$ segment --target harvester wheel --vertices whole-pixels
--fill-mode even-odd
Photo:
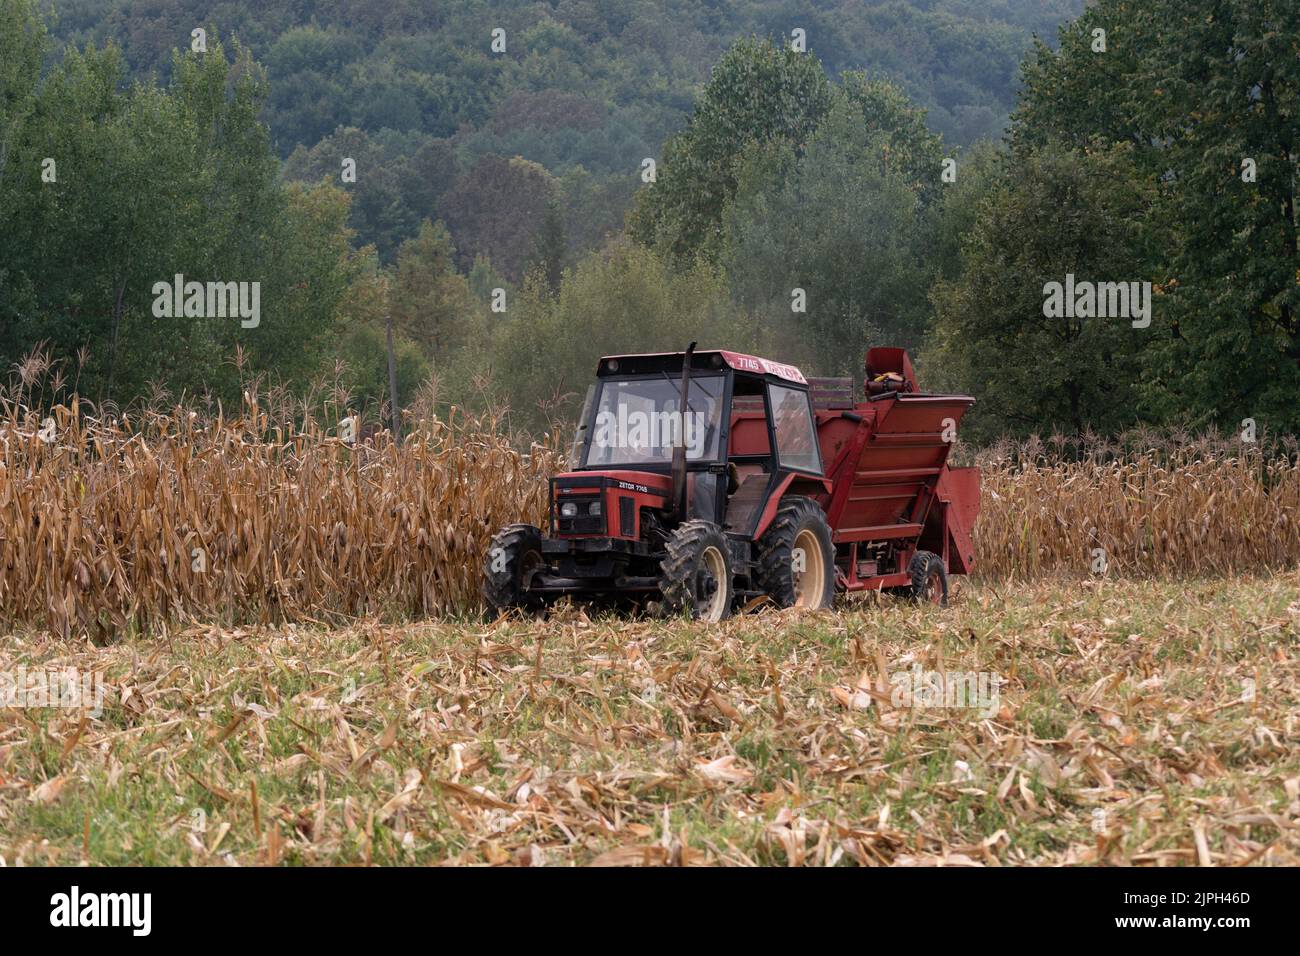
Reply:
[[[497,612],[511,608],[531,608],[541,604],[540,595],[528,594],[533,576],[544,567],[540,529],[527,524],[511,524],[493,536],[485,557],[482,595],[490,608]]]
[[[831,532],[823,511],[813,500],[798,495],[783,499],[772,522],[758,543],[758,563],[755,582],[779,607],[828,608],[833,604],[835,593],[835,564]]]
[[[682,523],[667,544],[667,553],[661,564],[660,585],[666,610],[673,612],[688,611],[692,617],[705,621],[716,622],[730,616],[733,596],[732,574],[727,542],[718,525],[702,520],[691,520]]]
[[[908,572],[912,581],[912,596],[917,602],[938,604],[942,606],[947,604],[949,593],[947,574],[942,560],[939,555],[925,551],[917,551],[909,563]]]

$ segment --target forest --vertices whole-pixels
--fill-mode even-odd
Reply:
[[[399,402],[509,411],[511,426],[537,432],[569,417],[600,353],[683,348],[688,341],[757,352],[821,375],[857,374],[868,344],[911,348],[926,385],[975,395],[968,437],[1113,435],[1140,427],[1293,433],[1300,421],[1300,272],[1294,207],[1300,107],[1300,9],[1279,0],[1130,0],[803,2],[397,2],[371,7],[305,0],[260,8],[121,0],[0,0],[0,358],[9,377],[48,364],[57,386],[113,408],[156,400],[235,404],[250,381],[304,395],[331,382],[340,405],[388,422],[390,331]],[[258,286],[260,321],[155,314],[156,286],[180,278]],[[1144,291],[1145,317],[1045,308],[1048,287]]]

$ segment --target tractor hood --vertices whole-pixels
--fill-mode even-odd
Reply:
[[[672,477],[664,473],[629,470],[584,470],[557,475],[550,482],[550,522],[552,535],[564,538],[571,537],[604,536],[634,540],[639,538],[642,509],[662,510],[671,506]]]

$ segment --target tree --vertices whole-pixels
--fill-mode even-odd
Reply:
[[[1171,414],[1191,412],[1195,418],[1234,428],[1247,416],[1290,431],[1300,427],[1300,260],[1297,250],[1297,176],[1300,171],[1300,62],[1294,44],[1300,32],[1300,9],[1294,3],[1250,2],[1172,4],[1165,0],[1137,10],[1136,31],[1155,39],[1138,76],[1127,84],[1129,101],[1143,126],[1161,143],[1157,161],[1172,173],[1162,177],[1161,217],[1170,224],[1165,284],[1169,290],[1149,392]]]
[[[539,269],[549,288],[554,292],[559,287],[567,257],[567,245],[564,230],[563,215],[556,197],[551,198],[540,230],[537,237],[533,261],[533,266]]]
[[[622,240],[577,262],[554,295],[535,273],[515,297],[507,316],[493,328],[491,354],[475,369],[493,382],[495,401],[511,405],[517,426],[543,428],[552,419],[568,423],[592,379],[600,355],[644,351],[683,350],[690,341],[709,339],[718,345],[764,352],[765,334],[729,301],[725,280],[715,269],[702,265],[682,269],[666,262],[650,249]]]
[[[888,81],[869,78],[863,73],[846,73],[836,94],[853,108],[853,121],[867,137],[879,142],[879,149],[872,152],[883,175],[898,175],[924,206],[930,205],[938,196],[942,187],[940,177],[943,156],[942,138],[927,128],[925,111],[909,99],[901,87]]]
[[[745,309],[761,316],[782,341],[782,353],[822,374],[857,374],[867,346],[883,342],[908,345],[918,341],[926,323],[928,274],[920,248],[919,201],[906,169],[883,162],[890,152],[889,136],[864,124],[860,104],[842,98],[811,139],[801,159],[789,145],[756,150],[743,167],[736,200],[724,215],[725,247],[721,259],[737,302]]]
[[[592,177],[579,198],[570,196],[565,225],[572,259],[619,233],[638,183],[635,164],[659,151],[665,139],[684,128],[707,72],[736,37],[759,36],[790,44],[792,27],[805,28],[808,47],[832,76],[863,69],[902,81],[911,100],[927,108],[929,125],[959,144],[999,133],[1015,98],[1017,64],[1032,34],[1046,35],[1064,18],[1078,14],[1085,0],[1042,0],[975,4],[950,0],[760,0],[753,2],[566,0],[557,3],[403,2],[369,7],[341,2],[258,4],[74,0],[58,4],[59,16],[50,27],[60,46],[110,42],[122,49],[129,80],[170,82],[172,49],[197,25],[238,37],[265,63],[271,83],[263,114],[280,157],[329,141],[339,127],[355,127],[383,149],[383,163],[365,166],[355,185],[351,227],[390,264],[400,242],[415,235],[423,218],[452,220],[440,206],[442,164],[420,155],[432,139],[471,165],[484,155],[525,158],[562,179],[579,165]],[[487,49],[486,12],[510,39],[504,55]],[[339,184],[337,155],[326,170],[309,178]],[[460,228],[452,228],[458,247],[472,250]],[[780,53],[810,63],[811,54]],[[690,174],[680,198],[690,202]]]
[[[472,266],[467,276],[467,280],[473,295],[483,306],[490,308],[496,289],[505,289],[509,292],[509,283],[493,269],[490,261],[485,255],[481,254],[476,255]]]
[[[1148,241],[1159,264],[1158,280],[1166,292],[1154,320],[1143,391],[1161,416],[1232,425],[1249,416],[1289,430],[1300,426],[1300,294],[1296,212],[1297,164],[1300,160],[1300,60],[1295,55],[1294,38],[1300,31],[1300,7],[1282,0],[1159,0],[1139,4],[1123,0],[1100,0],[1062,32],[1059,54],[1040,46],[1025,66],[1025,88],[1016,114],[1012,142],[1019,151],[1057,140],[1081,150],[1093,135],[1106,143],[1130,143],[1136,166],[1158,190],[1159,213],[1150,217]],[[1094,52],[1094,30],[1106,29],[1106,53]]]
[[[507,159],[497,156],[483,156],[443,198],[440,207],[459,251],[458,263],[467,270],[477,254],[488,255],[496,269],[514,282],[522,277],[530,261],[555,190],[554,180],[542,166],[520,158]]]
[[[455,272],[455,251],[448,232],[441,222],[433,224],[425,220],[417,236],[403,243],[398,252],[390,304],[395,324],[406,337],[420,345],[430,360],[443,363],[480,331],[481,307],[475,300],[464,277]]]
[[[252,370],[268,372],[275,380],[294,387],[303,387],[333,363],[341,333],[340,310],[351,283],[356,280],[362,256],[351,248],[352,235],[346,226],[349,209],[349,196],[336,186],[292,184],[283,191],[284,206],[280,214],[268,224],[262,274],[262,321],[256,329],[244,329],[237,324],[226,325],[221,343],[222,355],[232,355],[237,344],[245,348]]]
[[[977,439],[990,439],[1007,430],[1017,435],[1059,429],[1078,434],[1088,427],[1107,432],[1117,431],[1150,414],[1140,403],[1138,387],[1149,330],[1135,329],[1128,319],[1047,317],[1044,307],[1047,282],[1064,282],[1068,272],[1084,280],[1141,279],[1134,266],[1142,261],[1142,238],[1154,191],[1134,166],[1131,146],[1114,146],[1081,152],[1049,145],[1018,157],[991,193],[962,249],[963,271],[957,280],[938,282],[933,293],[936,316],[935,337],[924,357],[930,387],[970,393],[979,401],[962,427]]]
[[[383,263],[391,262],[401,242],[415,233],[422,218],[434,216],[430,192],[441,184],[427,179],[429,171],[423,164],[433,156],[422,152],[416,153],[422,164],[412,168],[412,160],[391,156],[383,146],[355,127],[340,127],[309,150],[299,145],[284,164],[283,175],[286,180],[315,183],[323,181],[346,190],[353,195],[349,224],[356,233],[359,244],[375,244]],[[344,160],[351,160],[349,168],[355,175],[355,181],[343,180]]]
[[[629,225],[633,236],[644,244],[661,246],[679,261],[700,254],[713,258],[721,248],[723,210],[735,194],[740,158],[752,144],[783,143],[800,153],[831,105],[832,93],[821,64],[814,55],[776,47],[770,41],[740,40],[720,59],[699,98],[687,129],[667,142],[655,182],[641,188]]]
[[[39,79],[39,20],[32,5],[5,0],[0,15],[4,20],[4,168],[0,191],[6,228],[0,231],[0,347],[11,362],[44,340],[56,358],[70,359],[84,349],[90,355],[78,384],[85,394],[121,402],[149,395],[154,385],[191,390],[210,388],[225,398],[237,395],[237,375],[228,361],[240,347],[248,373],[268,372],[289,384],[299,384],[318,371],[343,285],[347,253],[346,198],[335,190],[286,190],[277,182],[277,164],[266,128],[257,120],[266,92],[266,79],[246,51],[232,44],[233,58],[213,35],[205,55],[177,54],[168,86],[125,84],[122,58],[114,46],[68,51],[44,81]],[[234,315],[170,315],[158,308],[158,283],[170,285],[179,274],[188,282],[242,283],[260,289],[261,310],[255,326]]]
[[[21,348],[36,342],[34,313],[39,295],[23,266],[26,260],[21,241],[34,238],[31,227],[49,210],[50,195],[36,188],[40,180],[32,114],[37,109],[40,68],[48,46],[47,32],[33,0],[0,0],[0,221],[6,225],[0,232],[0,355],[16,359]]]
[[[392,404],[392,394],[411,396],[428,378],[432,367],[418,346],[394,327],[390,348],[388,333],[392,320],[390,297],[392,280],[390,271],[381,267],[374,246],[366,246],[353,259],[354,270],[339,309],[341,332],[337,351],[346,368],[346,383],[351,389],[352,407],[361,409]],[[393,389],[393,377],[398,383]]]

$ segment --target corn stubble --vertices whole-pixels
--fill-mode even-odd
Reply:
[[[544,523],[547,477],[561,467],[554,440],[523,453],[495,418],[420,422],[400,446],[383,433],[349,444],[310,420],[298,429],[272,424],[254,401],[235,419],[184,410],[92,417],[75,398],[42,415],[7,401],[0,420],[0,619],[7,628],[37,628],[101,640],[177,620],[261,623],[373,615],[406,617],[471,611],[479,607],[479,576],[484,550],[494,530],[516,520]],[[1220,444],[1178,443],[1116,457],[1092,455],[1070,461],[1037,453],[984,456],[982,513],[975,532],[980,576],[991,580],[1092,572],[1097,548],[1105,552],[1106,574],[1128,576],[1225,574],[1291,566],[1300,561],[1300,470],[1294,456]]]
[[[834,612],[768,611],[715,624],[589,616],[580,608],[560,609],[548,619],[229,628],[197,623],[172,632],[172,641],[123,641],[104,648],[50,635],[0,643],[0,673],[22,666],[103,674],[103,718],[68,709],[0,709],[0,866],[362,864],[513,865],[1295,865],[1300,862],[1300,657],[1300,571],[1218,580],[1042,580],[1011,588],[959,581],[960,598],[944,609],[871,595],[843,602]],[[914,697],[909,675],[918,669],[954,679],[973,672],[999,676],[996,701],[937,706]]]

